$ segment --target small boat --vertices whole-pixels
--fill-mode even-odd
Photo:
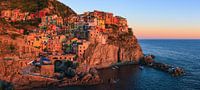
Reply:
[[[113,70],[117,69],[113,67],[112,67]]]
[[[36,61],[32,60],[34,61],[31,61],[27,64],[30,65],[31,65]]]
[[[113,83],[117,83],[117,81],[115,80],[113,80]]]
[[[119,82],[119,79],[115,80],[113,80],[113,83],[115,83]]]
[[[143,66],[139,66],[139,67],[142,71],[144,68]]]
[[[119,80],[119,79],[116,80],[112,78],[111,78],[107,81],[111,84],[114,84],[120,81]]]
[[[120,67],[117,66],[113,66],[117,69]]]

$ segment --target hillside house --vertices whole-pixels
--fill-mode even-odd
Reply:
[[[52,24],[59,26],[62,26],[63,24],[63,18],[61,17],[56,16],[58,15],[53,15],[49,16],[45,16],[41,18],[41,21],[42,25],[46,25],[44,26]]]
[[[101,19],[97,19],[97,27],[102,30],[106,29],[105,28],[105,20]]]
[[[20,15],[20,9],[14,9],[13,11],[12,9],[12,14],[11,21],[15,21],[14,22],[19,20],[20,16],[19,13]]]
[[[57,60],[65,60],[76,61],[76,55],[74,54],[68,54],[64,55],[49,55],[48,57],[51,61],[53,63]]]
[[[12,11],[10,10],[2,10],[1,13],[1,18],[6,18],[4,19],[9,20],[10,19],[12,15]]]
[[[93,17],[92,17],[88,19],[88,24],[90,27],[94,27],[98,25],[98,21],[97,18]]]
[[[94,10],[94,12],[92,12],[94,16],[95,17],[99,19],[101,19],[105,20],[105,13],[101,11]]]
[[[85,52],[85,51],[88,47],[90,44],[90,42],[88,41],[83,41],[82,44],[78,45],[78,57],[82,57]]]
[[[113,24],[113,14],[111,13],[105,13],[106,17],[105,20],[105,24]]]
[[[47,51],[54,53],[62,53],[62,43],[60,43],[60,41],[58,39],[54,40],[56,39],[52,40],[48,40],[47,45]]]

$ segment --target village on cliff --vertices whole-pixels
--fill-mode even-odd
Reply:
[[[15,33],[23,35],[23,38],[17,39],[18,40],[13,40],[8,37],[4,37],[0,36],[0,43],[2,44],[9,45],[9,49],[4,48],[0,48],[0,53],[4,52],[4,57],[1,57],[2,59],[7,60],[15,59],[16,60],[32,60],[25,64],[31,64],[36,66],[40,66],[42,74],[50,76],[54,74],[54,64],[58,64],[62,61],[70,61],[73,63],[84,63],[83,57],[86,50],[91,43],[98,43],[105,44],[107,43],[108,35],[113,32],[123,32],[128,33],[133,30],[127,26],[127,19],[119,16],[115,16],[111,13],[99,11],[96,10],[92,12],[85,12],[84,14],[74,15],[70,15],[69,17],[63,18],[57,15],[50,15],[48,9],[44,9],[35,13],[23,12],[19,9],[12,10],[5,10],[1,11],[1,18],[7,22],[11,23],[24,22],[26,23],[27,20],[38,19],[41,21],[37,28],[32,30],[18,29]],[[10,56],[10,52],[14,52],[12,51],[18,52],[17,54]],[[4,30],[4,28],[0,27],[0,30]],[[48,72],[51,71],[51,73]],[[60,62],[55,62],[58,61]]]

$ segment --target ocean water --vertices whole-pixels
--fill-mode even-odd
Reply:
[[[156,57],[156,61],[161,62],[175,66],[181,67],[185,70],[186,74],[183,76],[178,77],[174,77],[170,75],[169,74],[152,68],[146,67],[142,70],[137,65],[133,65],[123,66],[118,69],[114,69],[114,70],[111,68],[100,70],[101,77],[106,81],[111,78],[115,81],[117,82],[113,83],[107,83],[107,82],[103,84],[91,86],[79,86],[69,87],[59,88],[59,90],[200,90],[200,40],[139,40],[139,42],[145,54],[154,54]]]

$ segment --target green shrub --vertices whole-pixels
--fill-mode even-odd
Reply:
[[[3,60],[13,60],[13,58],[8,57],[4,57]]]
[[[11,52],[12,53],[13,53],[18,49],[12,44],[7,46],[7,50]]]

